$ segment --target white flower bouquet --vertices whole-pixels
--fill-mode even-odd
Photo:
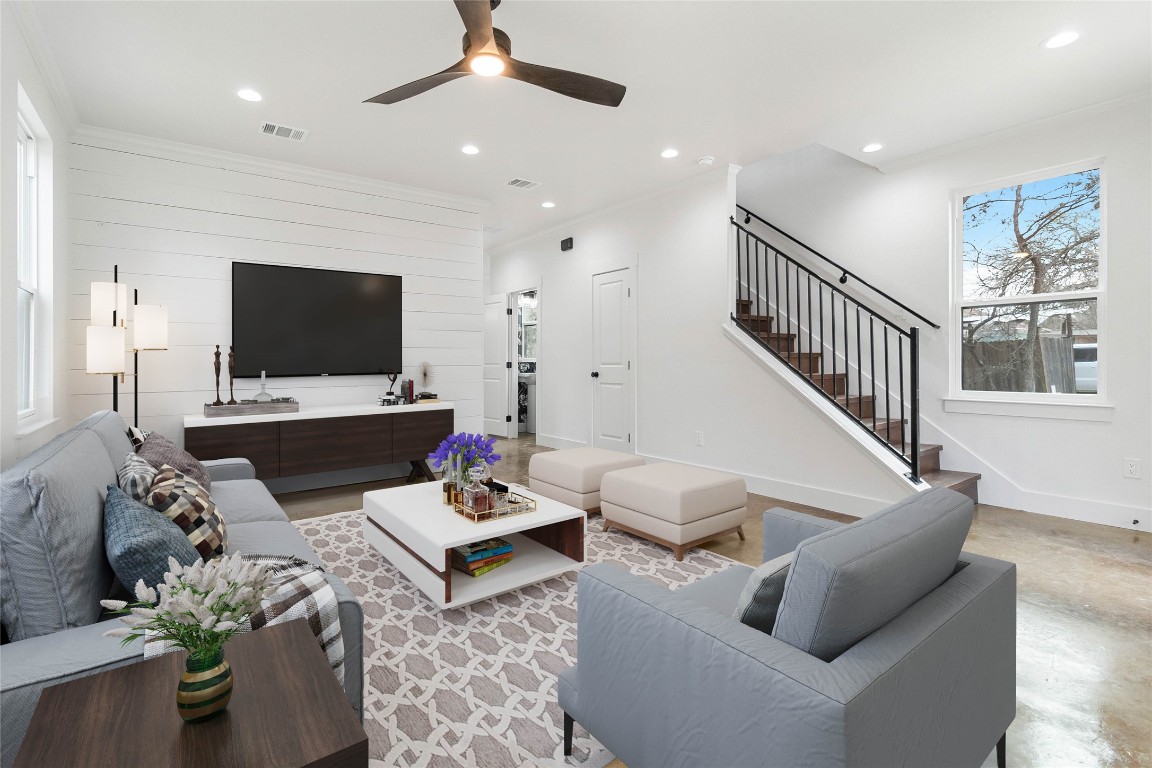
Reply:
[[[217,558],[207,563],[200,561],[186,567],[169,557],[170,570],[157,588],[147,587],[141,579],[135,586],[136,602],[104,600],[100,603],[112,612],[126,614],[120,618],[127,626],[105,632],[105,636],[122,637],[122,645],[151,632],[178,647],[186,649],[190,659],[208,659],[220,653],[225,642],[243,629],[242,625],[259,606],[269,589],[270,576],[264,565],[246,561],[237,553],[227,557]]]

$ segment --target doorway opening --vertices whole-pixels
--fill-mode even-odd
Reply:
[[[535,436],[537,428],[538,400],[537,369],[540,352],[539,317],[539,292],[536,288],[514,293],[513,303],[515,324],[515,369],[517,373],[514,419],[516,425],[515,436],[526,435]]]

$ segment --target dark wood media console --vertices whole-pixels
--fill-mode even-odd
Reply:
[[[405,462],[413,465],[409,480],[421,476],[430,481],[435,477],[426,462],[427,457],[454,428],[454,411],[449,407],[413,406],[392,412],[384,408],[373,412],[342,415],[338,408],[305,410],[282,419],[272,415],[227,418],[228,424],[212,424],[213,419],[186,417],[184,439],[186,450],[199,459],[246,458],[254,465],[257,478],[262,480]]]

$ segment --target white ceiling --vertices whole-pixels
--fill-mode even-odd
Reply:
[[[465,77],[394,106],[363,104],[364,99],[446,67],[460,58],[461,23],[450,0],[402,2],[37,2],[32,5],[81,123],[478,198],[489,203],[484,222],[503,231],[485,236],[488,248],[701,173],[698,156],[744,165],[814,142],[879,165],[945,145],[1152,88],[1152,2],[626,2],[505,0],[494,14],[495,24],[511,36],[516,58],[604,77],[629,87],[622,105],[615,109],[587,104],[504,78]],[[311,130],[304,144],[266,138],[257,129],[266,120]],[[1079,42],[1059,50],[1042,49],[1042,40],[1067,28],[1081,33]],[[514,176],[540,181],[541,187],[526,192],[504,186]],[[233,94],[244,85],[261,91],[265,101],[248,104]],[[858,148],[876,140],[886,147],[866,156]],[[681,150],[673,161],[658,156],[667,145]],[[459,152],[467,142],[482,149],[475,157]]]

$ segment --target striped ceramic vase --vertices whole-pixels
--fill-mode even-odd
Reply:
[[[186,671],[182,674],[177,693],[177,708],[183,720],[190,723],[202,722],[224,711],[230,700],[233,688],[233,676],[229,663],[224,660],[223,651],[219,650],[213,655],[206,657],[196,657],[189,655],[186,661]]]

